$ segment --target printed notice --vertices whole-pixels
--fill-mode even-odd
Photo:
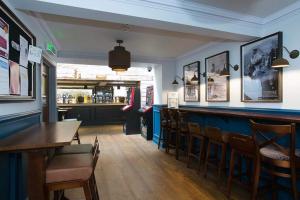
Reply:
[[[20,35],[20,55],[19,64],[22,66],[27,66],[28,64],[28,42],[24,37]]]
[[[1,17],[0,20],[0,56],[7,58],[8,58],[9,48],[9,26]]]
[[[12,61],[8,62],[10,63],[10,94],[15,95],[20,95],[20,69],[19,64]]]
[[[28,96],[28,68],[23,66],[20,66],[20,74],[21,90],[21,96]]]
[[[28,60],[33,62],[40,63],[41,61],[42,53],[42,49],[31,45],[29,47]]]
[[[9,95],[9,69],[8,60],[2,57],[0,57],[0,95]]]

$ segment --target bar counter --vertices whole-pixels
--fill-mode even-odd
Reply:
[[[81,104],[58,104],[58,110],[62,110],[64,111],[65,119],[71,118],[75,118],[81,121],[82,121],[82,125],[95,125],[116,124],[122,124],[124,120],[124,114],[122,110],[121,110],[123,106],[127,105],[123,103],[83,103]]]

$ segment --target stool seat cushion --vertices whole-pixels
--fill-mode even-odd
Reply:
[[[91,175],[93,171],[93,155],[91,154],[69,154],[67,155],[62,155],[54,156],[54,157],[49,164],[46,170],[46,183],[51,183],[68,181],[77,180],[88,180]]]
[[[74,145],[71,145],[65,146],[56,150],[56,155],[65,154],[75,154],[88,153],[92,153],[93,149],[93,145],[91,144],[78,144]]]
[[[276,149],[276,148],[269,145],[269,146],[264,147],[260,149],[260,153],[262,156],[276,160],[289,161],[290,157],[290,156],[284,154],[280,151]],[[295,153],[297,157],[300,157],[300,149],[296,149]]]
[[[65,119],[62,121],[79,121],[75,118],[70,118],[69,119]]]

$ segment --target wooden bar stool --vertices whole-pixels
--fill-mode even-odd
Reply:
[[[200,171],[201,161],[203,157],[205,148],[205,138],[200,127],[198,123],[194,123],[190,122],[188,124],[189,133],[189,137],[188,152],[187,167],[191,166],[190,165],[191,157],[198,159],[198,171]],[[193,152],[193,145],[195,140],[199,140],[200,141],[200,145],[199,152],[196,151],[196,153]]]
[[[206,127],[205,130],[205,137],[206,137],[208,141],[204,169],[204,176],[206,179],[207,175],[207,171],[208,165],[212,167],[214,167],[218,169],[218,178],[222,177],[221,176],[222,170],[226,169],[225,168],[226,155],[226,151],[228,140],[228,134],[222,133],[220,129],[219,128],[211,127]],[[218,156],[218,150],[221,149],[221,156],[219,160]],[[211,155],[211,148],[214,147],[214,153],[215,154]]]
[[[253,138],[253,137],[240,134],[229,133],[231,134],[228,137],[228,142],[231,148],[230,166],[229,171],[229,175],[227,183],[227,196],[229,199],[231,194],[232,182],[233,180],[237,181],[248,190],[252,192],[251,194],[253,195],[253,177],[255,177],[255,173],[254,176],[251,171],[251,160],[255,162],[257,161],[256,156],[256,151],[255,144]],[[239,171],[238,175],[234,175],[234,171],[236,164],[236,160],[237,156],[240,156],[238,167],[239,167]],[[242,171],[242,164],[241,160],[243,157],[246,161],[246,171],[244,174]],[[242,180],[243,177],[252,178],[246,183]]]
[[[258,161],[255,166],[256,174],[254,178],[254,182],[253,191],[254,189],[253,199],[256,199],[258,193],[258,189],[261,169],[262,170],[271,176],[273,180],[272,179],[273,196],[276,191],[278,191],[274,189],[280,186],[276,181],[276,177],[290,178],[291,184],[292,195],[295,200],[299,200],[299,195],[297,189],[297,174],[296,170],[300,168],[300,149],[296,149],[296,132],[295,128],[296,126],[294,123],[286,125],[281,125],[263,124],[257,123],[252,120],[250,120],[253,137],[256,145],[256,154]],[[289,144],[283,145],[283,140]]]
[[[178,161],[179,157],[179,151],[181,150],[181,146],[183,142],[184,144],[184,150],[186,157],[188,153],[188,147],[189,133],[188,128],[187,117],[188,113],[186,112],[178,111],[178,126],[176,136],[176,158]]]
[[[160,131],[158,143],[158,149],[159,149],[161,145],[161,141],[163,141],[163,144],[166,145],[166,138],[168,130],[168,124],[170,120],[169,121],[168,110],[167,108],[163,108],[162,110],[161,108],[160,115]]]
[[[98,200],[99,198],[94,172],[98,160],[99,154],[99,143],[97,143],[92,154],[77,154],[59,155],[54,157],[50,162],[47,167],[46,172],[46,184],[45,186],[46,190],[48,199],[49,197],[49,191],[59,191],[74,188],[83,187],[86,199],[91,200],[93,199]]]
[[[178,122],[178,114],[177,109],[168,109],[168,115],[170,120],[168,124],[168,131],[166,135],[166,152],[169,153],[170,148],[176,150],[176,158],[177,156],[176,142],[177,138]]]

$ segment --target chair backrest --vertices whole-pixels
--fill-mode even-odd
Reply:
[[[198,123],[190,122],[188,124],[188,129],[190,134],[197,135],[202,135],[201,128],[199,124]]]
[[[176,109],[168,109],[168,113],[169,117],[172,122],[176,122],[177,124],[178,120],[178,110]]]
[[[243,134],[230,133],[228,139],[229,144],[231,147],[231,148],[236,150],[240,152],[243,152],[248,155],[255,155],[256,150],[255,145],[255,144],[254,140],[252,136],[242,135]]]
[[[167,108],[162,108],[164,109],[161,109],[160,113],[161,121],[164,120],[168,120],[169,119],[168,110]]]
[[[259,149],[267,146],[271,146],[287,156],[290,156],[290,159],[295,159],[295,150],[296,140],[295,136],[296,130],[295,131],[296,126],[295,123],[293,123],[285,125],[263,124],[254,122],[253,120],[250,120],[251,127],[252,131],[252,133],[256,146],[257,150],[260,150]],[[278,143],[285,137],[289,139],[289,144],[284,146],[282,143]]]
[[[93,168],[95,169],[99,156],[100,152],[99,147],[99,142],[96,136],[94,143],[92,154],[93,154]]]
[[[213,141],[223,142],[223,135],[221,131],[221,129],[214,127],[206,127],[205,130],[205,136],[209,138],[210,139],[215,140]]]

